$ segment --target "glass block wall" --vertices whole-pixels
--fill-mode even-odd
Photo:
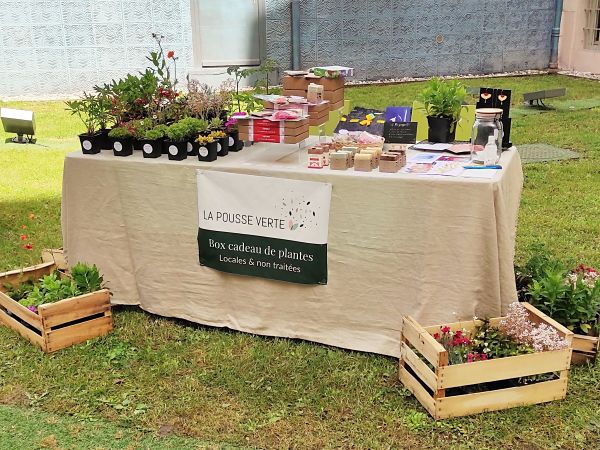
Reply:
[[[151,36],[152,32],[160,32],[165,36],[166,46],[179,56],[178,71],[184,75],[191,62],[191,24],[189,0],[0,0],[0,98],[38,97],[43,98],[62,97],[88,90],[94,85],[146,67],[145,57],[148,51],[156,47]]]
[[[329,64],[340,64],[355,67],[357,79],[398,78],[408,76],[423,76],[497,72],[548,68],[550,53],[550,39],[554,18],[554,0],[304,0],[300,0],[301,27],[300,46],[302,67]],[[268,54],[286,67],[290,66],[291,40],[288,31],[291,27],[288,0],[272,0],[267,2],[267,40]]]

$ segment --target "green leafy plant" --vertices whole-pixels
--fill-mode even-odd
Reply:
[[[127,123],[126,127],[131,133],[135,138],[142,138],[148,130],[152,129],[152,120],[149,118],[145,118],[143,119],[139,119],[131,121]]]
[[[102,94],[95,95],[87,93],[84,93],[80,99],[66,102],[67,108],[73,115],[77,115],[85,126],[87,135],[93,135],[100,129],[105,127],[108,119],[109,103],[106,96]]]
[[[598,335],[598,319],[600,308],[600,283],[595,282],[596,276],[593,282],[589,282],[589,275],[583,271],[566,272],[562,270],[551,270],[547,269],[544,275],[533,280],[526,293],[527,297],[533,305],[571,330],[585,334],[592,332]]]
[[[238,106],[237,107],[238,112],[250,112],[262,109],[262,101],[256,99],[253,92],[247,91],[240,91],[240,85],[242,80],[261,71],[260,67],[256,68],[250,68],[242,69],[240,65],[236,65],[228,67],[227,72],[230,75],[234,74],[234,82],[235,90],[231,97],[233,104]]]
[[[193,117],[186,117],[177,122],[182,125],[186,128],[187,132],[186,139],[192,139],[200,133],[204,132],[209,129],[209,124],[206,120]]]
[[[214,117],[216,118],[211,119],[209,126],[211,130],[218,130],[222,128],[223,126],[223,120],[218,117]]]
[[[465,87],[459,80],[443,80],[437,77],[433,77],[428,83],[424,89],[417,95],[417,100],[423,103],[427,115],[431,117],[438,117],[451,118],[454,124],[459,120],[461,111],[468,95]]]
[[[187,125],[179,121],[169,126],[166,133],[168,139],[174,142],[181,142],[185,141],[188,137],[189,129]]]
[[[266,59],[262,65],[256,69],[256,73],[260,76],[255,85],[255,89],[257,93],[263,92],[264,91],[267,95],[270,94],[270,86],[269,77],[271,73],[277,71],[279,67],[276,61],[272,59]]]
[[[535,352],[531,347],[517,343],[510,337],[501,332],[497,327],[491,327],[489,319],[482,319],[482,324],[476,327],[472,334],[472,340],[473,350],[477,353],[482,354],[486,354],[489,359],[493,359],[521,355]]]
[[[100,274],[96,265],[89,266],[86,264],[79,262],[71,268],[70,276],[77,287],[82,293],[87,293],[94,292],[103,288],[104,282],[103,278]]]
[[[127,128],[122,126],[120,127],[116,127],[110,130],[109,134],[107,135],[111,138],[116,139],[129,139],[133,137],[132,132]]]
[[[163,138],[164,138],[165,134],[163,131],[155,128],[148,130],[144,134],[143,138],[147,140],[159,140]]]

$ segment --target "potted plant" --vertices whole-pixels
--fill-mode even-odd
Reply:
[[[217,143],[210,134],[207,136],[200,135],[196,140],[199,146],[198,155],[198,161],[211,162],[216,160],[218,155]]]
[[[403,316],[402,321],[400,351],[399,378],[404,385],[436,420],[545,402],[564,398],[566,394],[572,347],[573,333],[528,303],[513,302],[508,308],[507,314],[500,318],[470,320],[423,328],[413,317]]]
[[[151,118],[146,118],[142,119],[139,119],[128,122],[128,127],[131,131],[133,136],[133,150],[142,150],[142,145],[141,141],[144,137],[145,133],[152,128],[153,124]]]
[[[10,272],[0,273],[0,322],[17,332],[46,352],[50,353],[108,333],[113,327],[109,291],[105,287],[105,283],[96,266],[90,266],[80,263],[75,264],[69,272],[64,271],[60,264],[52,260],[35,266],[14,270]]]
[[[165,138],[168,127],[165,125],[157,125],[156,127],[146,130],[140,142],[142,149],[144,158],[159,158],[162,154],[164,138]]]
[[[183,124],[187,130],[187,148],[188,156],[198,156],[198,145],[196,139],[199,134],[204,133],[208,130],[209,124],[206,120],[193,117],[185,117],[178,122]]]
[[[211,135],[217,142],[218,156],[227,156],[229,149],[229,139],[228,135],[224,132],[223,127],[223,121],[218,117],[214,117],[210,122]]]
[[[133,136],[131,131],[127,126],[121,125],[110,130],[108,136],[111,142],[114,156],[128,156],[132,155],[133,151]]]
[[[463,107],[463,103],[467,97],[467,91],[463,84],[456,80],[442,80],[439,78],[435,77],[430,80],[426,86],[416,98],[423,103],[427,115],[429,128],[428,131],[428,141],[433,142],[445,143],[454,141],[457,123],[460,119],[460,114]]]
[[[106,105],[100,101],[99,97],[91,94],[84,93],[80,100],[66,101],[67,109],[72,115],[77,115],[86,127],[86,131],[79,136],[82,152],[85,154],[98,154],[106,142],[104,142],[105,137],[104,133],[100,130],[101,121],[106,115],[106,111],[102,110]]]
[[[187,148],[189,129],[186,124],[179,121],[169,126],[166,132],[167,138],[164,144],[166,147],[169,160],[181,160],[186,159],[188,155]]]
[[[244,142],[239,139],[239,131],[238,127],[237,122],[234,118],[231,118],[225,122],[224,126],[228,136],[229,151],[236,152],[242,150],[244,146]]]

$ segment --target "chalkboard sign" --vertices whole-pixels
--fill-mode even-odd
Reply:
[[[384,134],[383,134],[386,143],[413,144],[416,142],[417,130],[417,122],[386,122],[384,126]]]

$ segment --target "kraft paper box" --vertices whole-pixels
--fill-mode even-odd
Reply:
[[[315,80],[314,78],[309,79],[302,76],[295,77],[285,75],[282,80],[283,90],[300,90],[305,92],[307,89],[309,84]]]
[[[379,171],[387,173],[395,173],[399,171],[404,164],[401,164],[401,156],[396,153],[385,153],[381,155],[379,166]]]
[[[373,168],[377,168],[379,164],[380,157],[380,153],[379,149],[371,149],[367,148],[369,149],[362,149],[360,150],[360,154],[370,154],[372,162]]]
[[[343,99],[336,103],[330,103],[330,111],[333,111],[338,110],[344,108],[345,104],[345,100]]]
[[[335,91],[343,88],[345,84],[345,78],[340,76],[336,78],[330,78],[322,77],[312,81],[312,82],[323,86],[325,91]]]
[[[364,171],[368,172],[372,171],[373,167],[373,154],[367,153],[360,153],[355,155],[354,160],[354,171]]]
[[[323,95],[324,99],[329,101],[333,104],[338,104],[339,102],[343,102],[344,98],[345,91],[344,88],[343,88],[333,91],[325,91]]]
[[[333,170],[346,170],[351,167],[350,161],[352,157],[352,153],[345,151],[339,151],[334,153],[331,153],[330,158],[330,168]]]

